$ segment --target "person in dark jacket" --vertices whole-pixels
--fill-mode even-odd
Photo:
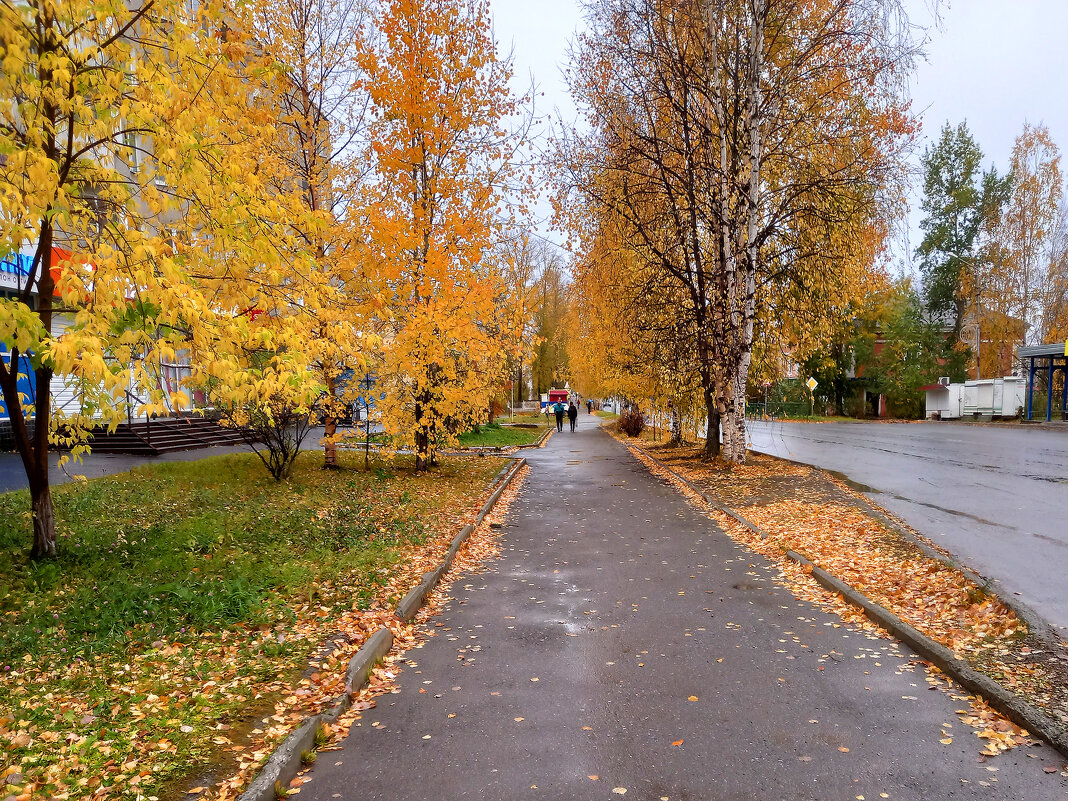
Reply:
[[[562,432],[563,421],[565,410],[562,402],[558,401],[554,407],[555,417],[557,426],[557,430]]]
[[[588,414],[592,414],[592,407],[593,403],[592,399],[587,399],[586,403],[588,412]]]
[[[571,401],[567,412],[570,425],[571,432],[576,431],[576,423],[578,415],[578,408],[575,403]]]

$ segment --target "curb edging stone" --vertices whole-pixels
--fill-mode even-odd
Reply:
[[[315,737],[321,723],[321,715],[315,715],[308,718],[276,748],[259,774],[240,797],[241,801],[274,801],[277,797],[275,790],[276,785],[285,786],[297,775],[302,765],[301,754],[314,748]]]
[[[321,725],[334,722],[352,706],[352,697],[368,684],[371,671],[388,653],[393,643],[393,635],[389,627],[381,627],[372,634],[350,660],[346,669],[345,692],[337,698],[327,711],[308,717],[276,747],[267,762],[245,791],[238,797],[238,801],[277,801],[276,786],[285,787],[303,769],[302,754],[314,749],[316,737]],[[502,467],[490,485],[496,487],[477,515],[475,524],[466,524],[453,539],[441,564],[435,569],[424,574],[419,584],[408,592],[397,606],[395,617],[405,622],[411,620],[423,605],[427,597],[448,570],[457,551],[489,513],[504,491],[528,462],[524,457]]]
[[[799,553],[787,549],[786,558],[811,569],[811,575],[820,585],[833,592],[839,593],[847,602],[863,611],[866,616],[970,692],[980,695],[994,708],[1010,720],[1046,741],[1063,755],[1068,757],[1068,726],[1059,723],[1040,709],[1016,695],[988,676],[976,670],[955,655],[950,649],[935,641],[843,581],[834,576]],[[730,517],[764,539],[769,539],[768,533],[741,515],[726,507],[638,445],[624,444],[632,448],[678,479],[714,509]]]

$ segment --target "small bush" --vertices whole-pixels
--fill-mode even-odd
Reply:
[[[618,422],[619,430],[631,437],[637,437],[641,434],[645,427],[645,421],[642,413],[637,407],[630,407],[623,411],[619,418]]]

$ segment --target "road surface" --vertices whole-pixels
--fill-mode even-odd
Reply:
[[[752,449],[836,471],[861,487],[867,495],[992,582],[998,594],[1021,599],[1062,632],[1068,632],[1068,432],[949,423],[790,423],[749,421]]]
[[[299,801],[469,799],[492,801],[631,799],[638,801],[850,801],[861,798],[912,801],[988,798],[1065,801],[1068,782],[1054,771],[1064,760],[1045,746],[1021,748],[983,764],[976,758],[981,742],[953,713],[962,703],[946,691],[930,691],[924,674],[899,644],[861,634],[775,584],[776,568],[730,540],[671,487],[656,479],[583,413],[578,433],[555,433],[545,449],[526,452],[533,467],[502,531],[502,556],[483,573],[459,580],[443,613],[431,621],[425,646],[408,652],[395,694],[385,694],[350,730],[338,749],[321,752],[300,792]]]

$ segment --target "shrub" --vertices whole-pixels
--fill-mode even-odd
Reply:
[[[641,434],[645,427],[644,414],[636,407],[632,406],[623,411],[619,419],[618,424],[620,431],[631,437],[636,437]]]

